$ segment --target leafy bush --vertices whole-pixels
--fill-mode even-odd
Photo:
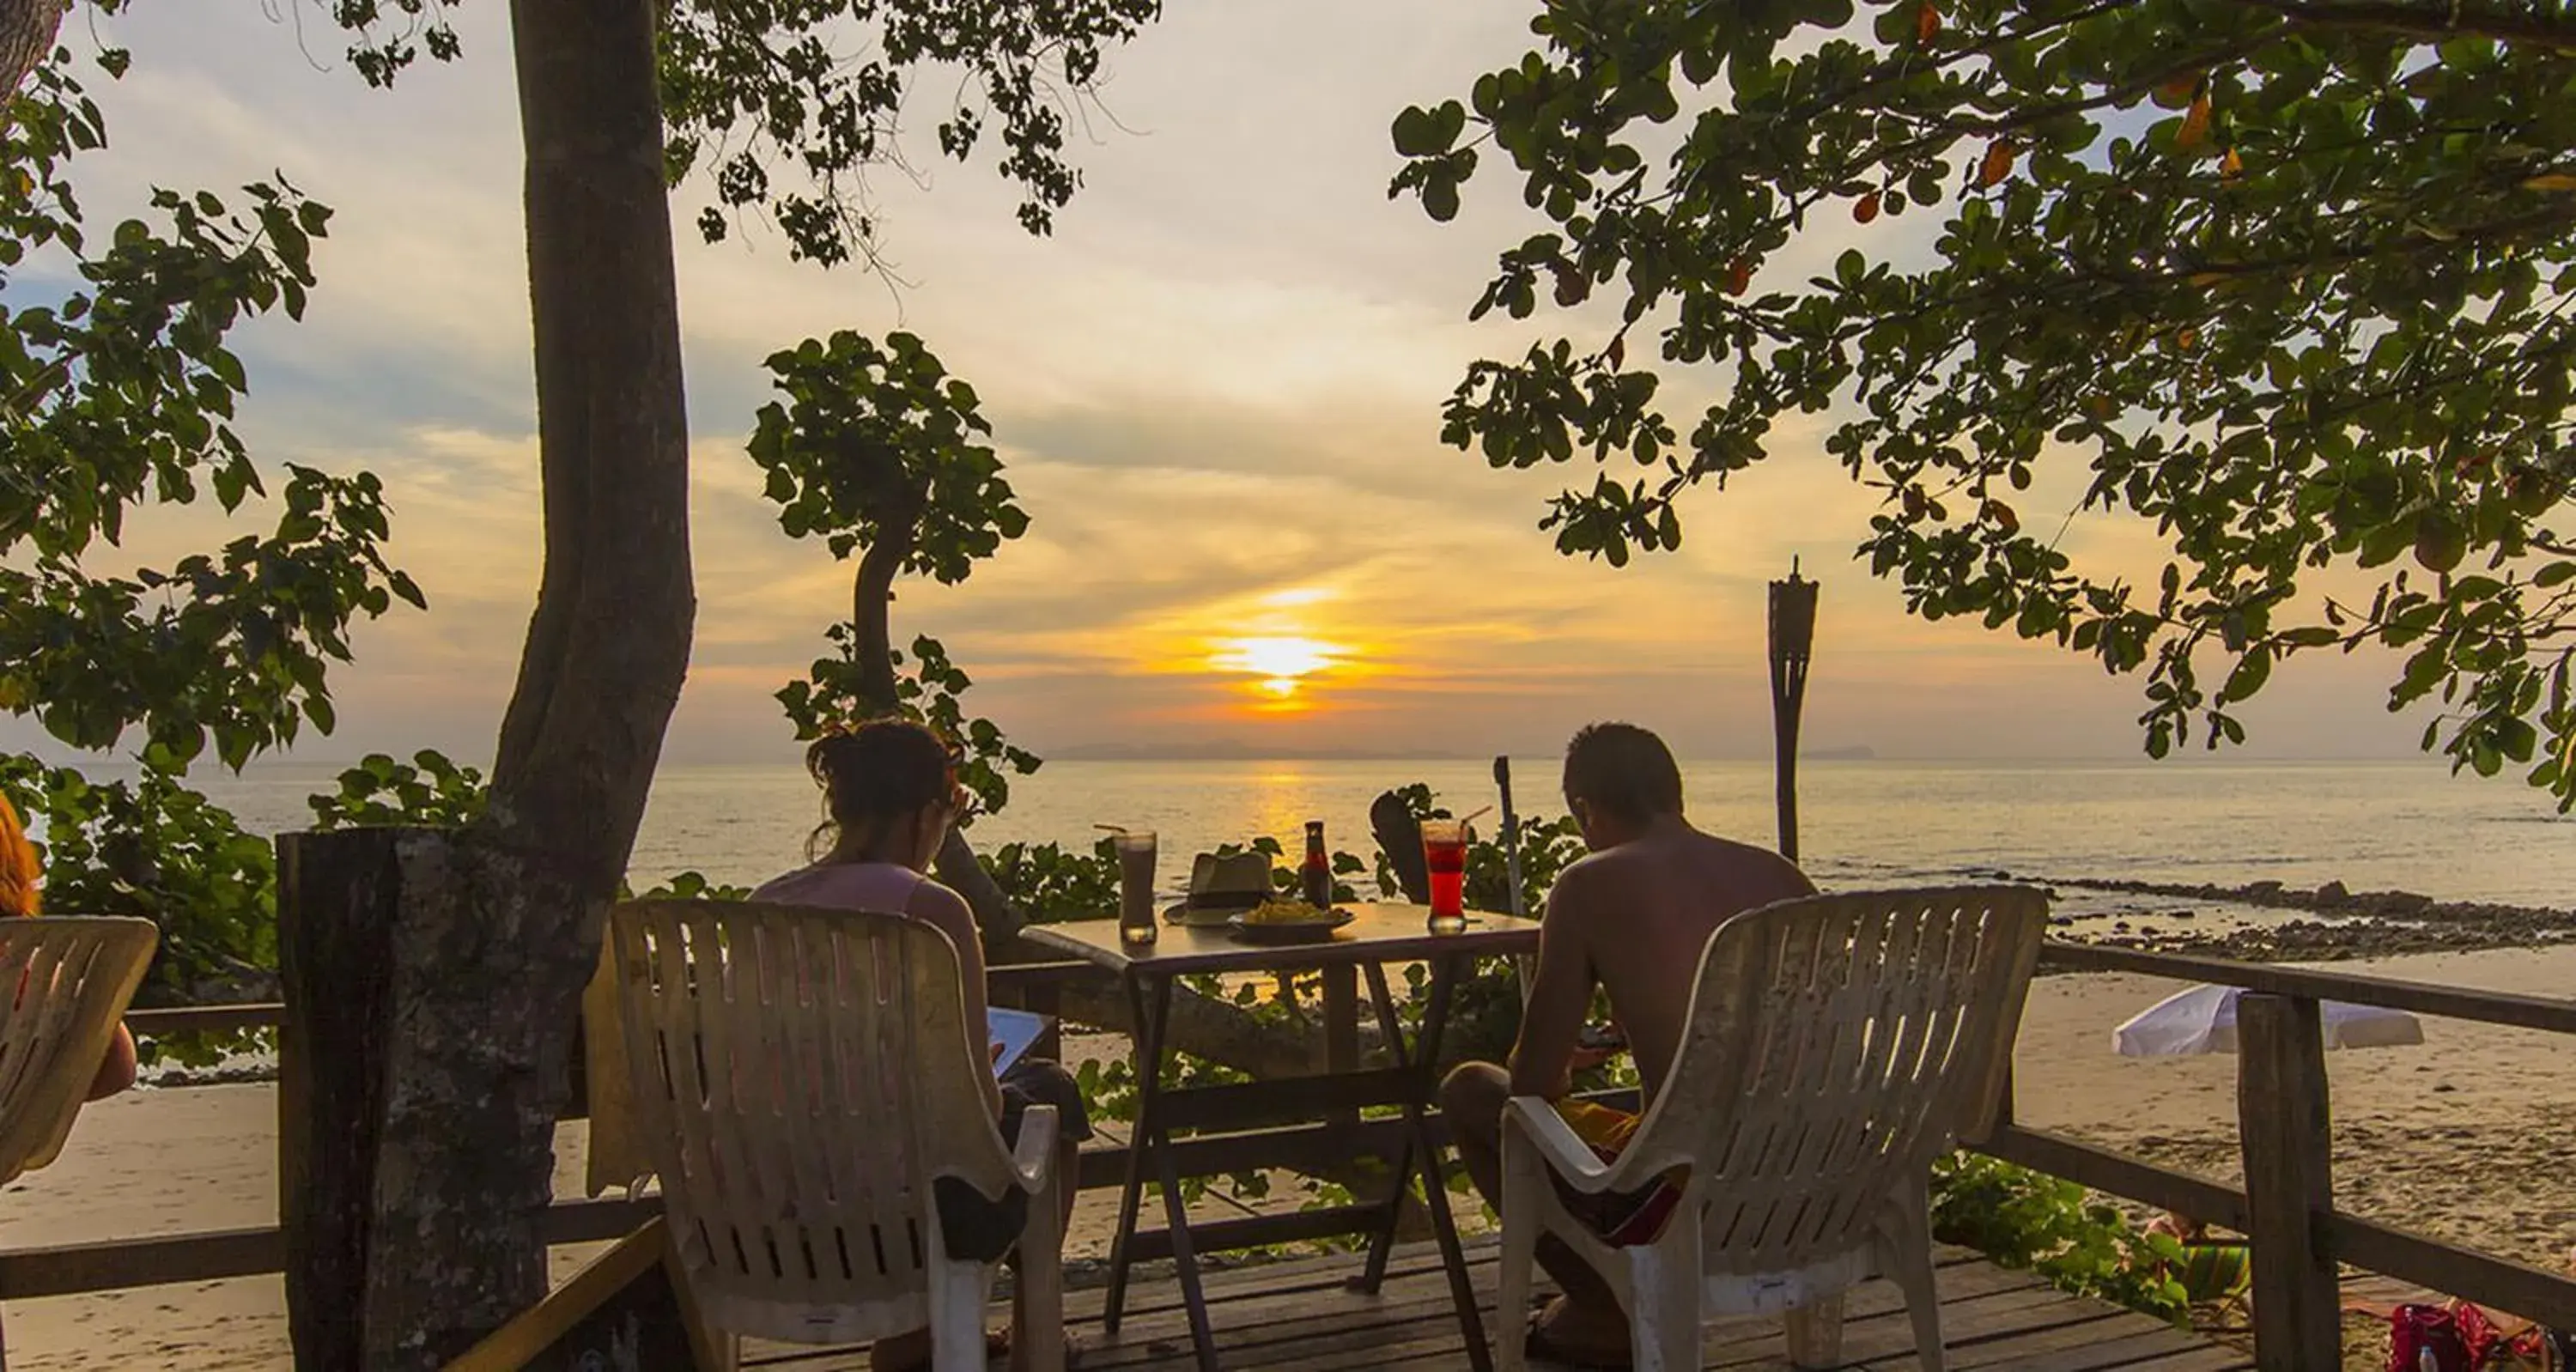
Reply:
[[[1570,815],[1551,818],[1534,815],[1519,818],[1522,876],[1520,909],[1534,916],[1544,909],[1546,897],[1559,873],[1586,853],[1578,825]],[[1508,858],[1496,822],[1468,848],[1463,897],[1470,908],[1513,910]],[[1394,790],[1414,820],[1455,817],[1426,784],[1414,783]],[[1388,855],[1380,852],[1375,855],[1375,870],[1381,890],[1392,893],[1400,887]]]
[[[415,754],[413,764],[403,764],[384,754],[370,754],[340,775],[338,792],[313,796],[307,801],[316,817],[316,828],[326,830],[348,827],[407,825],[462,828],[480,818],[488,798],[488,785],[478,769],[453,763],[438,751],[424,750]]]
[[[1116,910],[1119,900],[1119,871],[1108,840],[1103,839],[1086,854],[1053,843],[1035,844],[1016,842],[1005,844],[987,856],[987,865],[1000,889],[1031,923],[1051,923],[1101,917]]]
[[[976,796],[983,814],[997,813],[1009,803],[1009,776],[1033,774],[1043,763],[1036,755],[1009,743],[991,720],[964,715],[961,696],[973,685],[970,677],[949,659],[940,641],[925,635],[915,638],[909,660],[901,649],[888,650],[895,673],[896,714],[928,725],[960,748],[959,779]],[[775,693],[801,741],[845,729],[882,713],[869,705],[856,632],[847,622],[826,629],[834,655],[812,661],[807,680],[791,682]]]
[[[649,900],[696,900],[739,901],[748,899],[753,888],[714,882],[694,869],[676,874],[665,882],[640,894],[626,891],[629,898]]]
[[[161,930],[161,946],[135,1001],[144,1007],[273,996],[269,970],[276,966],[276,867],[271,843],[244,831],[231,814],[169,773],[147,768],[134,781],[94,782],[73,769],[52,767],[25,755],[0,756],[0,793],[43,829],[44,905],[52,913],[141,917],[152,920]],[[192,1034],[143,1043],[145,1064],[170,1060],[201,1067],[258,1041],[249,1034]]]
[[[1973,1248],[2002,1265],[2033,1270],[2064,1290],[2107,1300],[2180,1324],[2187,1318],[2189,1302],[2184,1284],[2172,1274],[2182,1269],[2184,1253],[2176,1239],[2133,1229],[2115,1208],[2093,1201],[2083,1186],[1964,1150],[1935,1165],[1932,1188],[1932,1223],[1935,1238]]]

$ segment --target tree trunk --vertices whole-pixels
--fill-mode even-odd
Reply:
[[[890,612],[894,582],[917,544],[917,527],[925,501],[907,494],[887,500],[878,536],[864,551],[853,585],[852,620],[855,653],[862,675],[860,689],[863,703],[874,712],[892,713],[899,705],[890,628]]]
[[[1014,938],[1029,922],[1009,900],[963,834],[951,829],[935,859],[935,874],[942,883],[959,892],[969,905],[989,954]]]
[[[687,440],[678,321],[649,0],[513,0],[512,14],[527,161],[526,198],[547,555],[537,607],[500,738],[486,828],[509,845],[565,859],[604,900],[623,876],[668,721],[686,672],[694,610],[689,558]]]
[[[687,524],[687,448],[676,296],[653,41],[654,0],[512,0],[512,23],[526,159],[526,198],[546,565],[514,692],[502,725],[486,818],[465,834],[411,834],[398,851],[399,911],[392,938],[382,1121],[374,1159],[364,1285],[364,1367],[435,1369],[546,1292],[546,1265],[537,1223],[550,1198],[553,1122],[564,1102],[581,990],[595,964],[603,914],[623,875],[688,658],[694,612]]]
[[[68,9],[68,0],[0,0],[0,103],[15,93],[31,72],[50,57],[61,21]]]

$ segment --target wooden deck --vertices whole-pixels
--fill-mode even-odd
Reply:
[[[1385,1289],[1373,1299],[1344,1289],[1360,1262],[1356,1255],[1234,1268],[1207,1274],[1210,1311],[1223,1368],[1343,1372],[1377,1369],[1436,1372],[1467,1368],[1462,1339],[1434,1250],[1424,1244],[1398,1250]],[[1961,1250],[1943,1250],[1939,1274],[1945,1338],[1952,1369],[2029,1369],[2033,1372],[2087,1372],[2097,1369],[2209,1372],[2252,1367],[2247,1356],[2138,1314],[2057,1291],[2026,1272],[2005,1272]],[[1113,1343],[1099,1329],[1100,1290],[1068,1293],[1068,1312],[1082,1351],[1076,1372],[1180,1372],[1193,1366],[1175,1286],[1150,1278],[1132,1290],[1126,1323]],[[1853,1292],[1847,1307],[1845,1367],[1908,1370],[1918,1368],[1900,1299],[1892,1286],[1875,1281]],[[1712,1328],[1705,1350],[1706,1369],[1787,1369],[1779,1321],[1752,1318]],[[744,1365],[783,1372],[837,1372],[868,1367],[864,1352],[754,1342],[745,1349]],[[1477,1290],[1489,1301],[1496,1287],[1494,1243],[1489,1239],[1469,1246]],[[1489,1330],[1500,1327],[1489,1302],[1484,1313]]]

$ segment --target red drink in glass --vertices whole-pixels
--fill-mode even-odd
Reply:
[[[1454,933],[1464,931],[1463,883],[1468,837],[1466,826],[1457,820],[1434,820],[1421,823],[1430,897],[1430,929],[1436,933]]]

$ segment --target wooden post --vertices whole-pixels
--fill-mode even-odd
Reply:
[[[1323,1071],[1339,1074],[1358,1070],[1358,1013],[1357,968],[1346,963],[1321,969],[1324,1062]],[[1355,1128],[1360,1117],[1357,1109],[1333,1112],[1328,1118],[1334,1123]]]
[[[547,1288],[542,1224],[550,1196],[553,1130],[566,1102],[572,1024],[597,957],[602,902],[591,905],[571,938],[541,939],[562,910],[584,908],[577,879],[464,831],[380,828],[281,836],[281,961],[286,1004],[281,1030],[280,1213],[291,1329],[298,1368],[436,1369],[545,1295]],[[504,992],[527,1002],[505,1013],[495,1002]]]
[[[2330,1105],[2317,1000],[2248,992],[2238,1001],[2240,1128],[2249,1207],[2256,1361],[2263,1372],[2289,1372],[2340,1365],[2341,1329],[2336,1265],[2325,1251],[2316,1217],[2333,1211]]]
[[[384,1090],[385,1041],[390,1031],[393,932],[400,896],[393,829],[278,835],[279,951],[283,1006],[279,1042],[279,1122],[280,1222],[291,1342],[299,1369],[363,1367],[366,1260]]]
[[[1795,559],[1789,579],[1770,583],[1768,608],[1770,681],[1775,721],[1775,787],[1780,853],[1794,862],[1799,858],[1795,773],[1800,720],[1813,640],[1818,584],[1799,577]]]
[[[1023,997],[1022,1009],[1047,1017],[1047,1024],[1029,1051],[1032,1055],[1059,1061],[1062,1056],[1062,1005],[1058,987],[1053,982],[1030,986]]]

